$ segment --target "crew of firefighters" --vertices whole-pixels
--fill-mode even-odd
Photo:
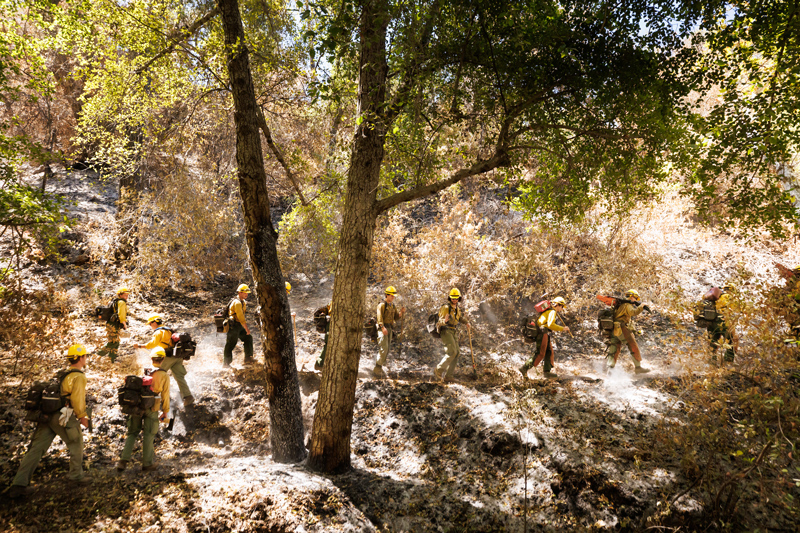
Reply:
[[[86,377],[83,371],[89,354],[82,344],[74,344],[66,352],[68,368],[58,373],[61,399],[64,408],[52,415],[39,417],[31,444],[7,493],[12,499],[24,496],[34,470],[56,436],[65,442],[70,455],[69,478],[78,484],[87,481],[82,468],[83,444],[83,428],[90,427],[90,414],[86,399]],[[192,407],[194,400],[185,378],[186,370],[182,360],[172,356],[171,330],[166,327],[160,314],[151,314],[147,320],[154,337],[148,344],[133,344],[134,348],[149,348],[154,369],[147,384],[159,398],[144,411],[128,417],[127,437],[117,465],[117,471],[124,471],[130,461],[139,434],[143,432],[142,471],[156,470],[153,444],[160,422],[166,422],[170,406],[169,370],[177,381],[184,407]],[[617,364],[620,353],[626,348],[631,355],[635,374],[651,371],[642,366],[642,355],[634,335],[637,330],[633,320],[644,311],[650,312],[649,306],[643,304],[638,290],[630,289],[621,297],[597,297],[609,306],[598,318],[598,325],[605,342],[605,371],[610,374]],[[533,345],[532,355],[519,370],[526,380],[530,370],[543,363],[543,378],[556,378],[552,338],[555,333],[572,331],[563,323],[562,314],[567,306],[566,300],[560,296],[537,303],[536,314],[526,318],[530,329],[529,340]],[[698,303],[694,312],[696,323],[707,330],[716,363],[716,351],[722,349],[724,362],[733,363],[734,357],[731,299],[737,289],[732,282],[719,287],[712,287]],[[443,345],[444,356],[433,371],[433,377],[443,381],[451,381],[460,356],[459,329],[472,330],[461,305],[462,295],[459,289],[451,288],[431,327]],[[399,291],[393,286],[388,286],[376,311],[375,329],[378,347],[373,374],[383,379],[390,350],[397,340],[406,308],[394,306]],[[253,338],[246,319],[247,299],[252,290],[242,283],[227,308],[227,336],[222,361],[224,368],[232,364],[234,347],[241,339],[244,347],[244,364],[253,363]],[[118,358],[121,332],[129,328],[127,305],[130,288],[123,286],[118,288],[111,304],[112,314],[106,326],[108,341],[96,354],[107,355],[113,363]],[[785,343],[800,344],[800,265],[791,270],[782,267],[782,274],[787,280],[786,288],[778,290],[783,302],[783,315],[792,333]],[[315,368],[324,372],[325,352],[324,348]],[[287,296],[292,286],[286,281]],[[325,313],[332,313],[330,304]],[[327,346],[327,325],[324,329]]]

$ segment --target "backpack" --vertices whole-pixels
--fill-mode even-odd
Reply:
[[[51,380],[47,381],[34,383],[29,390],[26,396],[24,407],[30,414],[25,418],[28,420],[38,420],[42,414],[47,418],[51,415],[58,412],[68,404],[68,396],[61,396],[61,386],[63,381],[70,373],[79,372],[79,370],[73,369],[59,371]]]
[[[538,324],[539,314],[526,315],[521,324],[521,330],[524,343],[534,343],[540,332],[540,328]]]
[[[709,328],[718,317],[718,313],[716,309],[716,301],[705,299],[699,302],[695,313],[695,322],[698,327],[705,328]]]
[[[606,307],[608,308],[603,308],[599,311],[597,316],[598,322],[598,329],[603,333],[610,335],[614,328],[614,312],[617,307]]]
[[[115,298],[106,306],[99,306],[95,308],[94,316],[98,319],[106,323],[119,324],[119,317],[117,307],[118,302],[122,299],[119,298]]]
[[[328,328],[329,323],[328,306],[325,306],[318,309],[314,312],[313,319],[317,333],[326,333]]]
[[[438,311],[429,315],[426,328],[429,333],[430,333],[432,337],[436,338],[440,338],[440,334],[436,327],[439,320],[439,315]]]
[[[145,376],[143,377],[132,375],[126,376],[123,386],[118,389],[118,401],[124,414],[141,416],[154,407],[156,399],[156,395],[152,390],[152,374],[156,371],[151,371],[145,370]]]
[[[172,333],[172,341],[174,344],[174,354],[173,356],[184,360],[188,360],[195,355],[197,343],[193,340],[188,332],[181,333]]]
[[[377,342],[378,331],[376,318],[371,317],[366,319],[364,327],[364,332],[372,341]]]
[[[213,315],[217,333],[227,333],[227,320],[229,316],[231,304],[234,303],[232,299],[225,308],[219,308]]]

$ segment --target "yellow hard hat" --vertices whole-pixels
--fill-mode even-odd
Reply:
[[[71,359],[76,359],[82,356],[88,355],[84,346],[80,344],[73,344],[68,348],[67,357]]]
[[[796,265],[792,270],[795,272],[800,272],[800,265]]]
[[[162,322],[162,316],[159,314],[151,314],[147,319],[147,323],[149,324],[152,322]]]
[[[640,296],[638,292],[638,291],[631,289],[626,292],[626,297],[634,297],[636,300],[640,300]]]
[[[162,347],[156,347],[151,350],[151,359],[157,359],[164,358],[166,357],[166,353],[164,348]]]
[[[396,295],[397,293],[397,291],[394,286],[390,286],[385,289],[385,294],[390,295]]]
[[[251,293],[251,291],[247,284],[242,284],[237,288],[237,292]]]
[[[292,288],[291,284],[287,281],[285,283],[285,288],[288,294],[291,292]]]
[[[736,286],[733,282],[727,281],[729,282],[725,282],[725,284],[721,287],[725,290],[733,290],[737,287]]]
[[[562,297],[556,297],[550,302],[555,305],[559,305],[566,306],[566,302],[564,298]]]
[[[117,295],[120,295],[124,293],[129,293],[131,292],[129,288],[126,286],[122,286],[118,288],[116,292]]]
[[[460,300],[462,296],[460,292],[457,288],[452,288],[449,294],[449,299],[458,299]]]

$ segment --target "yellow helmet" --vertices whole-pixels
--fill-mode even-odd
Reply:
[[[247,284],[242,284],[237,288],[237,292],[251,293],[251,291]]]
[[[166,353],[164,348],[162,347],[156,347],[151,350],[151,359],[161,359],[166,357]]]
[[[462,296],[460,292],[457,288],[453,288],[450,292],[449,295],[449,299],[456,299],[461,300]]]
[[[119,295],[120,295],[124,293],[129,293],[131,292],[129,288],[126,286],[121,286],[117,289],[116,294]]]
[[[638,291],[637,291],[633,289],[629,289],[625,294],[626,297],[631,298],[637,301],[641,299],[639,294]]]
[[[732,282],[729,281],[724,283],[722,287],[725,290],[734,290],[736,287],[736,285]]]
[[[385,294],[388,295],[396,295],[397,293],[397,291],[394,286],[390,286],[385,289]]]
[[[559,305],[566,306],[566,302],[564,298],[562,297],[557,297],[550,301],[554,305]]]
[[[800,272],[800,265],[796,265],[792,270],[795,272]]]
[[[287,295],[291,292],[292,288],[291,284],[287,281],[285,283],[285,287],[287,294]]]
[[[71,359],[76,359],[82,356],[88,355],[84,346],[76,343],[72,345],[68,348],[67,357]]]
[[[147,319],[147,323],[149,324],[152,322],[156,322],[161,323],[163,319],[161,315],[159,314],[151,314]]]

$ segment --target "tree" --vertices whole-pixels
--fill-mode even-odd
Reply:
[[[251,75],[247,48],[237,0],[219,0],[227,54],[227,62],[235,110],[237,171],[244,210],[248,245],[261,315],[264,353],[266,362],[267,388],[270,404],[270,436],[274,460],[282,462],[296,462],[305,458],[300,392],[294,352],[290,311],[276,246],[277,236],[271,220],[258,121],[259,115]]]
[[[390,207],[435,193],[470,176],[484,175],[493,170],[531,168],[531,179],[518,201],[530,209],[540,208],[561,217],[576,217],[589,205],[603,201],[611,205],[650,196],[667,177],[662,168],[667,143],[681,134],[677,106],[689,89],[676,76],[676,55],[685,32],[671,24],[680,14],[671,2],[635,2],[614,6],[578,1],[562,3],[534,0],[515,3],[363,0],[359,1],[308,4],[302,16],[313,23],[309,35],[321,35],[318,50],[346,76],[348,61],[358,79],[358,110],[348,169],[344,210],[334,288],[331,330],[311,441],[309,467],[330,473],[350,467],[350,438],[370,258],[377,218]]]
[[[788,229],[797,227],[799,216],[794,202],[800,195],[800,186],[796,174],[800,168],[797,160],[800,147],[800,110],[796,104],[800,95],[800,2],[792,0],[784,2],[764,1],[737,2],[721,1],[707,2],[700,29],[693,37],[693,45],[698,51],[696,63],[686,70],[688,75],[699,79],[700,104],[686,113],[691,129],[681,166],[691,178],[684,191],[694,199],[703,220],[719,224],[723,228],[739,227],[751,230],[765,227],[775,236],[785,236]]]

